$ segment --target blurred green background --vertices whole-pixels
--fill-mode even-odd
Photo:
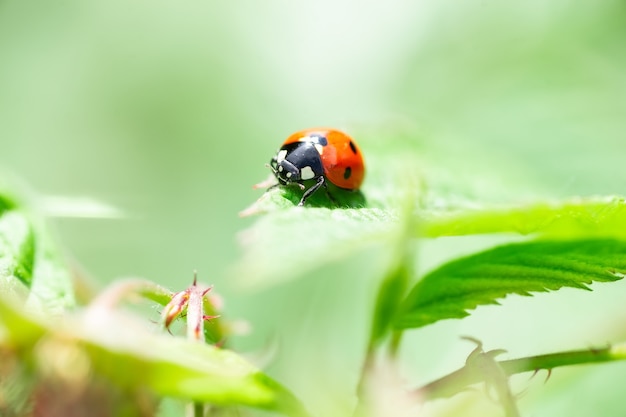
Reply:
[[[142,276],[179,290],[190,282],[193,269],[225,295],[228,315],[250,319],[255,332],[241,343],[242,348],[257,349],[277,338],[279,350],[271,371],[301,394],[340,409],[353,388],[340,378],[329,385],[338,398],[314,398],[311,387],[333,370],[352,382],[361,356],[339,352],[361,352],[375,277],[363,284],[359,279],[371,266],[366,255],[312,275],[322,276],[258,294],[241,293],[229,283],[229,267],[239,259],[236,234],[254,222],[236,214],[262,194],[250,186],[268,176],[265,165],[284,138],[297,129],[319,125],[337,126],[367,137],[367,131],[414,130],[422,144],[442,150],[451,172],[461,163],[490,170],[506,184],[527,184],[541,195],[560,196],[624,193],[623,159],[626,154],[626,4],[622,1],[480,1],[275,1],[56,1],[0,0],[0,168],[17,175],[43,196],[87,197],[119,209],[122,217],[110,219],[55,216],[51,221],[70,254],[103,284],[121,276]],[[626,291],[618,284],[590,295],[564,291],[560,305],[543,294],[532,301],[512,297],[498,313],[488,306],[463,323],[449,322],[412,334],[421,359],[409,360],[423,382],[461,365],[470,347],[458,341],[458,335],[469,333],[488,342],[487,348],[506,347],[514,356],[608,341],[625,332],[616,323],[595,324],[619,309]],[[584,407],[566,400],[589,388],[573,382],[564,393],[557,388],[576,378],[561,377],[546,388],[534,388],[526,404],[537,415],[590,415]],[[433,267],[437,261],[493,243],[461,240],[427,245],[421,267]],[[605,416],[621,414],[617,394],[602,401]],[[576,318],[564,320],[578,303],[588,306]],[[618,367],[589,370],[599,379]],[[312,356],[302,365],[304,352]],[[328,366],[319,367],[320,356]]]

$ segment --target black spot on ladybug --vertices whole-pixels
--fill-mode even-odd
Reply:
[[[357,150],[355,144],[354,145],[353,141],[349,141],[349,145],[354,154],[357,154]]]
[[[347,167],[344,172],[343,176],[346,180],[350,178],[351,174],[351,167]]]

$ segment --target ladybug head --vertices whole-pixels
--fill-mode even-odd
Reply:
[[[270,167],[281,185],[296,184],[302,186],[302,182],[319,178],[324,173],[319,152],[313,144],[306,142],[298,142],[289,144],[283,146],[272,159],[270,163]]]
[[[301,173],[299,168],[291,162],[285,159],[283,155],[282,156],[280,151],[272,160],[270,166],[276,177],[281,184],[285,185],[290,183],[299,182],[301,179]]]

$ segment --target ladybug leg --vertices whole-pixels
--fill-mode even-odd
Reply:
[[[310,196],[322,186],[326,187],[324,176],[320,176],[316,183],[307,190],[306,190],[297,206],[303,206],[307,198]]]

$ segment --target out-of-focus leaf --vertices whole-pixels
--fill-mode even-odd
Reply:
[[[45,227],[41,226],[35,230],[40,230],[38,245],[36,246],[35,259],[33,278],[30,288],[30,292],[27,302],[27,307],[33,307],[57,314],[65,311],[74,307],[76,303],[72,281],[71,272],[68,267],[55,242],[48,236]]]
[[[542,201],[505,207],[488,207],[460,210],[428,210],[417,214],[421,221],[417,234],[429,237],[452,236],[509,232],[524,234],[538,233],[561,238],[592,237],[596,236],[626,238],[626,200],[621,197],[608,196],[604,197],[576,198],[563,201],[548,202]]]
[[[82,350],[89,360],[89,365],[95,372],[108,378],[117,385],[134,389],[144,387],[161,396],[168,396],[220,405],[242,405],[278,411],[287,415],[303,417],[307,415],[299,401],[286,389],[250,364],[234,352],[164,334],[156,334],[148,330],[132,316],[125,314],[118,314],[106,308],[92,308],[79,317],[69,317],[62,323],[52,321],[46,325],[39,319],[27,315],[5,300],[0,299],[0,325],[6,329],[8,343],[24,356],[32,354],[32,347],[51,341],[60,341],[64,344],[70,343]],[[54,362],[63,352],[48,348],[44,356],[39,352],[37,358],[41,362]]]
[[[0,288],[7,289],[21,285],[28,287],[31,286],[34,267],[35,249],[35,241],[34,232],[29,221],[26,216],[16,210],[5,210],[0,215]]]
[[[58,313],[75,305],[75,301],[70,274],[59,251],[50,237],[42,221],[0,189],[0,290],[6,294],[18,294],[23,298],[27,298],[27,307],[43,310],[52,313]]]
[[[533,292],[540,292],[568,287],[588,289],[587,285],[595,281],[607,282],[621,279],[626,271],[626,241],[610,239],[589,239],[569,241],[537,241],[502,246],[447,263],[428,274],[418,282],[404,301],[395,324],[396,328],[414,328],[424,326],[445,319],[466,317],[471,309],[483,304],[497,304],[498,300],[509,294],[529,295]]]
[[[244,256],[235,272],[246,285],[268,285],[286,280],[324,264],[340,259],[374,244],[391,245],[397,235],[399,224],[396,210],[382,209],[365,209],[333,210],[317,208],[295,208],[270,212],[240,236],[245,249]],[[448,207],[438,210],[424,203],[416,210],[412,234],[416,237],[460,236],[464,235],[498,233],[534,234],[561,239],[572,238],[581,239],[605,237],[626,238],[626,202],[622,197],[577,198],[556,202],[539,201],[503,207],[488,205],[478,208],[452,209]],[[297,271],[285,267],[285,260],[293,260],[298,266]]]
[[[395,214],[379,209],[336,209],[295,207],[287,210],[272,212],[259,219],[254,226],[240,234],[240,240],[246,249],[236,268],[234,274],[242,285],[253,287],[266,286],[287,280],[331,262],[342,259],[365,248],[387,240],[395,231]]]

